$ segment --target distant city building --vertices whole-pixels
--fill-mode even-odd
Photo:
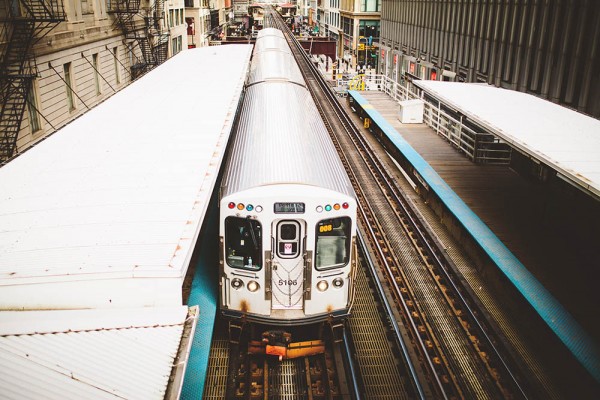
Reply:
[[[600,19],[600,2],[593,0],[570,1],[564,0],[511,1],[473,0],[434,1],[383,0],[381,11],[381,43],[379,51],[381,58],[378,71],[397,81],[405,79],[429,79],[472,82],[484,82],[500,87],[526,92],[600,118],[600,31],[598,23]]]
[[[187,38],[188,48],[193,48],[207,46],[211,29],[210,4],[210,0],[185,0],[185,20],[187,32]]]
[[[330,37],[338,42],[338,59],[343,59],[347,65],[354,68],[365,65],[373,67],[377,65],[378,53],[375,46],[379,40],[379,23],[382,4],[380,0],[306,0],[311,2],[308,11],[309,25],[316,27],[314,31],[320,35]]]

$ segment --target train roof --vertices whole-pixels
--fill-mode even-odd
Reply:
[[[350,181],[312,98],[307,90],[299,85],[277,82],[273,82],[266,84],[254,85],[248,88],[232,145],[222,185],[222,195],[224,196],[254,187],[286,183],[308,185],[332,190],[348,195],[354,195]]]
[[[484,127],[515,148],[531,156],[556,170],[560,176],[574,183],[584,190],[600,196],[600,121],[593,118],[529,94],[495,87],[490,85],[432,81],[415,81],[414,83],[427,93],[467,116],[472,121]]]
[[[255,44],[254,53],[258,53],[266,51],[280,51],[285,53],[292,54],[291,50],[289,48],[285,39],[280,37],[272,36],[266,36],[256,40]]]
[[[0,169],[0,308],[48,308],[109,307],[128,307],[181,304],[181,287],[212,193],[241,96],[248,69],[252,46],[245,44],[187,50],[170,59]],[[136,278],[145,278],[145,285]]]
[[[285,38],[283,32],[280,30],[276,28],[269,27],[261,30],[259,32],[256,39],[260,39],[264,37],[271,36],[282,38]]]
[[[254,54],[250,71],[247,83],[249,85],[261,82],[275,80],[283,80],[293,82],[305,86],[305,81],[301,72],[292,54],[276,50],[268,50]]]

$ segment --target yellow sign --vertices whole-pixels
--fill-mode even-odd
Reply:
[[[364,128],[367,128],[367,130],[370,126],[370,122],[371,122],[370,118],[365,118],[364,121]]]
[[[319,226],[319,233],[328,232],[332,231],[333,228],[331,224],[327,225],[323,225]]]

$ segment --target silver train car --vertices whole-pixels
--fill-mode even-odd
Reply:
[[[309,92],[301,73],[281,32],[272,28],[262,29],[257,38],[238,124],[234,134],[220,190],[220,308],[224,317],[272,325],[301,325],[343,318],[348,315],[353,299],[356,268],[356,223],[357,202],[352,186]]]

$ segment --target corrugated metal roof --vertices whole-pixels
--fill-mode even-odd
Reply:
[[[188,315],[187,306],[180,307],[115,310],[33,311],[29,312],[0,312],[0,397],[4,399],[112,399],[116,398],[139,399],[162,399],[165,394],[173,366],[173,362],[178,351],[185,322]]]
[[[236,45],[205,48],[184,51],[144,76],[0,169],[0,309],[2,305],[1,286],[17,284],[21,278],[29,283],[88,279],[129,278],[136,275],[159,277],[182,278],[185,274],[216,179],[246,77],[252,45]]]
[[[526,93],[494,87],[489,85],[433,81],[413,81],[416,85],[422,88],[428,93],[465,115],[474,122],[480,124],[508,143],[550,166],[567,178],[600,196],[600,121],[580,113]]]

